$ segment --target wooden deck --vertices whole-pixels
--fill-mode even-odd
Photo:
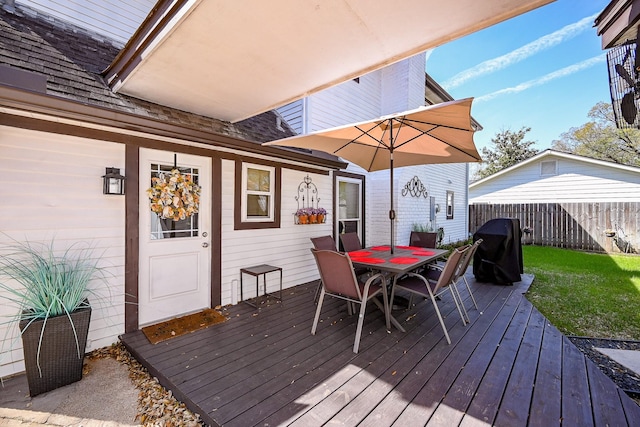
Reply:
[[[511,286],[498,286],[471,282],[481,313],[474,309],[469,310],[471,324],[464,327],[448,294],[439,302],[452,340],[451,346],[447,344],[430,301],[423,300],[410,310],[395,310],[394,315],[407,330],[386,332],[383,314],[372,305],[366,314],[359,355],[352,353],[356,316],[347,316],[345,303],[327,297],[316,336],[309,335],[315,308],[313,301],[315,284],[302,285],[285,291],[282,303],[273,301],[256,310],[244,304],[226,308],[229,321],[152,346],[140,331],[122,336],[122,340],[133,355],[179,399],[211,425],[238,426],[314,426],[325,425],[402,426],[430,425],[567,426],[640,426],[640,408],[535,309],[523,295],[533,278],[525,275],[523,281]]]

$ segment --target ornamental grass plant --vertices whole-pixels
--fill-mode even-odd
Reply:
[[[90,308],[89,299],[95,293],[89,285],[94,280],[106,280],[105,270],[98,265],[101,258],[95,255],[94,248],[87,244],[77,243],[62,251],[55,251],[53,240],[47,243],[21,242],[14,240],[0,248],[0,299],[7,301],[16,308],[15,313],[2,320],[0,324],[7,326],[0,352],[5,351],[8,343],[9,347],[13,347],[22,334],[35,322],[43,320],[45,329],[48,320],[57,316],[66,316],[76,338],[76,351],[79,358],[84,356],[84,348],[80,348],[77,338],[78,334],[71,316],[77,309]],[[22,323],[17,337],[12,338],[12,324]],[[40,358],[40,343],[37,350]]]
[[[95,278],[104,278],[104,270],[98,266],[99,258],[94,257],[92,246],[80,248],[80,244],[73,245],[60,255],[55,255],[54,242],[44,243],[21,242],[13,241],[0,256],[0,287],[6,294],[2,296],[19,307],[17,315],[22,319],[42,319],[70,313],[88,305],[87,298],[92,294],[88,284]],[[19,288],[11,284],[7,279],[19,283]]]

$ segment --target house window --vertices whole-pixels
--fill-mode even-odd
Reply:
[[[280,227],[280,213],[279,193],[280,171],[277,167],[237,161],[236,166],[236,204],[235,229],[272,228]]]
[[[453,219],[454,217],[454,192],[452,191],[447,191],[446,194],[446,219]]]
[[[540,173],[542,176],[547,175],[557,175],[557,161],[553,160],[554,161],[544,161],[540,163]]]

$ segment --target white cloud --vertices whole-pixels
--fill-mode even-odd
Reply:
[[[431,49],[427,49],[429,50],[425,51],[425,66],[426,68],[426,64],[429,59],[431,55],[434,51],[435,49],[433,48]]]
[[[531,88],[542,85],[550,81],[570,75],[605,61],[606,59],[606,53],[602,53],[602,54],[550,73],[539,78],[527,81],[516,86],[499,90],[486,95],[481,96],[474,99],[474,103],[490,100],[502,95],[518,93]]]
[[[586,17],[575,23],[566,26],[559,30],[544,36],[513,51],[502,56],[485,61],[473,67],[459,73],[444,82],[442,85],[446,90],[450,90],[463,84],[470,80],[505,68],[511,65],[524,60],[544,50],[549,49],[557,45],[578,35],[584,31],[592,28],[593,23],[598,14]]]

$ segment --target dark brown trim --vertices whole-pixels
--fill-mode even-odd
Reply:
[[[337,199],[339,195],[339,190],[337,184],[338,177],[343,177],[361,181],[362,201],[362,231],[361,242],[364,248],[366,245],[366,220],[365,222],[366,214],[366,176],[364,175],[341,171],[334,171],[333,178],[333,202],[332,200],[334,211],[334,221],[336,221],[338,217],[338,212],[334,210],[338,204]],[[332,233],[335,241],[338,242],[338,237],[335,233],[335,222],[332,226]]]
[[[214,157],[212,160],[211,170],[212,186],[211,205],[212,203],[211,216],[211,297],[211,308],[221,305],[222,271],[222,190],[222,163],[220,157]]]
[[[312,155],[299,151],[278,147],[264,146],[258,143],[235,138],[205,130],[200,130],[141,116],[90,105],[58,97],[21,90],[12,87],[0,85],[0,105],[31,113],[36,113],[92,124],[145,133],[151,135],[195,142],[213,147],[228,148],[249,154],[257,154],[304,163],[310,166],[286,166],[292,169],[301,168],[301,170],[314,166],[332,169],[340,169],[348,166],[343,162]],[[167,142],[162,143],[154,139],[123,134],[115,131],[102,131],[86,128],[90,130],[93,135],[102,134],[106,136],[95,138],[124,143],[133,143],[151,148],[164,149],[158,144],[175,145]],[[84,127],[42,120],[50,125],[41,124],[39,130],[67,134],[69,129]],[[4,124],[11,126],[30,128],[35,125],[24,125],[30,118],[11,115],[4,119]],[[221,157],[232,159],[244,157],[238,154],[224,153]]]
[[[308,166],[294,165],[280,162],[263,160],[248,156],[220,151],[213,148],[206,148],[161,141],[156,139],[129,135],[97,129],[22,116],[15,116],[0,112],[0,125],[4,125],[19,128],[44,132],[87,138],[97,140],[113,142],[160,150],[175,151],[210,157],[214,156],[235,161],[240,160],[257,162],[267,165],[323,175],[328,175],[329,171]]]
[[[125,172],[126,176],[125,187],[125,260],[125,333],[136,331],[139,327],[138,307],[139,299],[139,284],[138,280],[139,264],[139,154],[139,147],[130,145],[125,146]]]
[[[102,73],[105,77],[106,81],[113,87],[115,82],[125,80],[131,72],[141,61],[141,52],[148,48],[151,42],[156,40],[159,33],[165,29],[168,24],[187,2],[187,0],[179,0],[171,7],[172,1],[166,0],[160,0],[154,7],[124,47],[108,67]]]
[[[268,166],[275,166],[274,201],[274,220],[266,222],[243,222],[241,209],[242,197],[242,161],[238,159],[235,163],[235,176],[234,207],[234,230],[267,229],[281,227],[281,173],[281,167],[269,163],[264,161],[250,161],[253,163]]]
[[[139,184],[139,147],[127,144],[125,152],[126,191],[125,189],[126,218],[125,238],[126,242],[125,251],[125,334],[139,329],[139,284],[138,275],[140,262],[139,233]],[[219,157],[210,157],[212,162],[211,173],[212,182],[211,205],[211,229],[210,233],[211,261],[211,275],[210,279],[211,293],[211,308],[221,305],[222,243],[221,223],[222,199],[222,163]]]

